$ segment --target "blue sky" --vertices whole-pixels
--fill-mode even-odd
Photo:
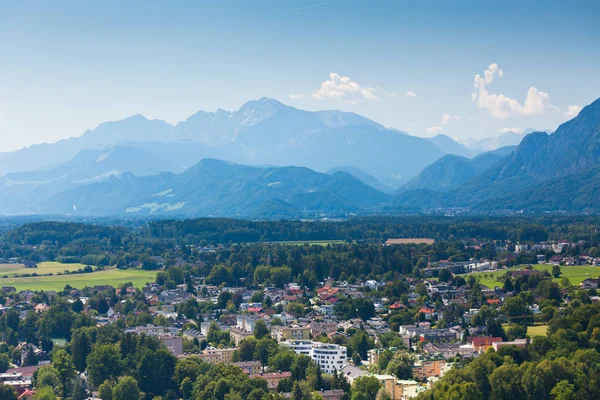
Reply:
[[[317,0],[160,2],[1,1],[0,11],[0,151],[79,135],[104,121],[120,119],[136,113],[174,123],[200,110],[237,109],[248,100],[269,96],[296,107],[311,110],[338,109],[356,112],[389,126],[423,137],[443,133],[458,138],[495,136],[509,129],[554,128],[600,96],[600,1],[505,1],[499,2],[463,1],[321,1]],[[477,89],[474,85],[475,74],[481,75]]]

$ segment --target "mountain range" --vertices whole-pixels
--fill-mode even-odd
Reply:
[[[245,103],[238,111],[199,112],[174,126],[159,120],[149,120],[139,114],[120,121],[102,123],[95,130],[89,130],[79,137],[63,140],[56,143],[36,145],[14,152],[0,154],[0,176],[16,172],[37,170],[68,162],[81,151],[103,149],[126,142],[131,146],[142,146],[148,142],[175,143],[180,142],[202,144],[202,158],[211,157],[248,165],[298,165],[324,172],[332,168],[348,165],[361,170],[392,188],[396,188],[420,172],[422,168],[446,154],[427,139],[411,136],[401,131],[390,129],[357,114],[332,110],[311,112],[290,107],[268,97]],[[190,149],[180,146],[178,158],[198,161],[196,148]]]
[[[600,167],[600,98],[591,104],[583,108],[577,117],[560,125],[554,133],[536,132],[527,135],[512,153],[482,173],[473,177],[458,187],[442,194],[429,189],[417,189],[403,193],[394,200],[395,206],[401,209],[452,207],[468,207],[479,210],[548,211],[598,211],[595,190],[600,184],[596,179],[596,169]]]
[[[432,209],[460,208],[474,212],[530,212],[558,211],[597,212],[600,169],[600,99],[583,109],[576,118],[561,125],[555,133],[533,132],[523,137],[519,144],[479,153],[445,135],[424,139],[391,129],[356,114],[337,111],[308,112],[284,105],[276,100],[264,98],[247,103],[236,111],[199,112],[177,125],[136,116],[120,121],[105,123],[79,137],[0,154],[0,167],[4,172],[0,179],[0,213],[7,214],[227,216],[250,218],[307,218],[356,214],[415,212]]]

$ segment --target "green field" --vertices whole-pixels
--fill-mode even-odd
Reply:
[[[559,284],[560,280],[565,277],[569,279],[572,285],[577,286],[586,278],[598,278],[600,275],[600,266],[595,266],[586,265],[582,266],[561,266],[561,274],[560,278],[553,278]],[[475,272],[470,274],[475,276],[481,284],[491,288],[495,286],[502,286],[501,282],[496,281],[496,278],[503,275],[510,270],[516,270],[524,268],[522,265],[521,267],[517,267],[490,272]],[[552,264],[538,264],[533,266],[536,270],[552,272]],[[462,276],[470,275],[468,273]]]
[[[291,245],[306,245],[304,244],[313,245],[318,245],[325,246],[331,244],[343,244],[346,242],[343,240],[316,240],[314,241],[291,241],[269,242],[274,244]]]
[[[528,326],[527,329],[527,335],[532,338],[535,336],[546,336],[548,327],[547,325],[535,325],[533,326]]]
[[[156,275],[156,271],[149,271],[129,269],[127,270],[111,269],[97,272],[83,274],[25,277],[0,278],[0,286],[13,286],[18,290],[56,290],[54,291],[62,290],[68,284],[76,288],[84,288],[85,286],[106,285],[110,285],[116,287],[120,284],[128,282],[132,282],[137,287],[142,287],[148,282],[154,282]]]
[[[26,268],[21,264],[0,264],[0,276],[7,276],[12,277],[16,275],[29,274],[35,273],[39,275],[52,273],[55,274],[64,272],[65,270],[70,271],[74,271],[80,269],[82,269],[87,265],[78,263],[69,264],[65,264],[57,262],[41,262],[37,264],[37,268]]]

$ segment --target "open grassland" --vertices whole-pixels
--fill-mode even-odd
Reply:
[[[65,271],[75,271],[83,268],[87,265],[78,263],[67,264],[56,262],[41,262],[36,264],[38,268],[26,268],[21,264],[0,264],[0,277],[3,276],[13,277],[16,275],[31,274],[35,273],[39,275],[52,273],[53,274],[61,273]]]
[[[547,336],[548,325],[535,325],[533,326],[528,326],[527,329],[527,335],[532,338],[536,336]]]
[[[584,280],[587,278],[596,278],[600,277],[600,266],[582,265],[584,266],[561,266],[561,277],[552,279],[558,283],[565,277],[569,279],[572,285],[577,286]],[[503,282],[498,282],[495,278],[502,276],[507,272],[511,270],[517,270],[525,268],[525,266],[520,266],[507,269],[503,269],[491,272],[474,272],[470,274],[476,277],[481,284],[491,288],[495,286],[502,286]],[[552,272],[552,264],[538,264],[533,266],[535,270]],[[462,276],[470,275],[468,273]]]
[[[30,277],[22,277],[0,278],[0,286],[13,286],[18,290],[42,290],[46,291],[51,290],[62,290],[68,284],[76,288],[82,288],[86,286],[104,285],[108,285],[116,287],[123,283],[131,282],[137,287],[142,287],[148,282],[154,282],[156,275],[156,271],[149,271],[133,269],[124,270],[114,269],[99,271],[91,273],[79,274]]]

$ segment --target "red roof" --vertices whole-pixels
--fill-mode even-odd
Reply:
[[[26,389],[18,398],[19,399],[21,399],[27,396],[34,396],[36,392],[35,391],[35,390]]]
[[[406,306],[398,302],[395,303],[389,306],[389,309],[401,309],[406,308]]]
[[[427,308],[423,307],[418,312],[418,313],[431,314],[435,312],[435,310],[431,308]]]
[[[262,307],[250,307],[252,308],[248,308],[248,312],[253,313],[260,313],[262,311]]]
[[[503,341],[501,337],[474,337],[472,340],[472,345],[475,347],[488,346],[490,346],[494,343]]]
[[[502,302],[498,299],[488,299],[487,302],[489,304],[499,304]]]

